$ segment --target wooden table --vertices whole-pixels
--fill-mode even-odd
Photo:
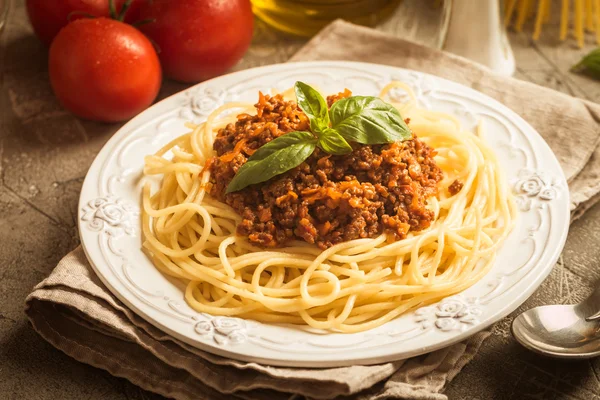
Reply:
[[[60,258],[78,245],[76,220],[79,192],[86,172],[95,155],[119,126],[93,123],[77,119],[61,109],[51,93],[47,75],[47,51],[31,33],[22,2],[16,1],[6,30],[0,38],[0,383],[0,399],[156,399],[160,398],[106,372],[76,362],[48,344],[31,329],[23,312],[24,300],[32,287],[48,275]],[[542,358],[523,349],[511,337],[509,328],[513,315],[494,325],[492,337],[486,341],[478,355],[450,384],[446,392],[450,399],[600,399],[600,359],[568,363]],[[519,311],[541,304],[577,302],[587,295],[600,276],[600,247],[596,238],[600,236],[600,206],[596,206],[581,220],[574,223],[563,255],[552,274]],[[569,43],[560,45],[548,32],[537,45],[531,41],[528,34],[510,34],[518,65],[517,77],[594,101],[600,101],[600,82],[568,72],[568,68],[594,46],[579,50]],[[281,40],[279,35],[259,25],[254,43],[246,57],[235,69],[241,69],[260,64],[283,62],[301,46],[304,41],[291,39]],[[161,93],[163,97],[185,87],[168,81]]]

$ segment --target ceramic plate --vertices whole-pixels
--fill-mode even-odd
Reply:
[[[80,198],[79,227],[83,247],[95,271],[107,286],[119,299],[147,321],[178,339],[206,351],[230,358],[282,366],[324,367],[377,363],[404,358],[432,351],[462,340],[509,314],[528,298],[550,272],[564,245],[569,223],[568,188],[559,164],[549,147],[533,128],[509,108],[474,90],[450,81],[418,72],[374,64],[343,62],[307,62],[267,66],[226,75],[200,84],[160,102],[133,119],[114,135],[97,156],[86,177]],[[424,107],[451,113],[472,129],[481,119],[485,123],[488,142],[496,151],[518,200],[519,212],[516,226],[503,246],[491,271],[479,282],[467,290],[430,306],[420,308],[371,331],[353,334],[324,333],[296,327],[267,324],[233,318],[217,317],[193,311],[184,301],[182,285],[158,272],[141,250],[140,220],[141,180],[144,156],[153,153],[167,142],[187,131],[183,124],[188,121],[200,122],[214,109],[228,101],[256,101],[258,90],[290,88],[297,79],[319,86],[328,94],[350,88],[355,94],[377,95],[383,86],[394,79],[411,85]],[[401,99],[405,94],[399,91],[390,94]]]

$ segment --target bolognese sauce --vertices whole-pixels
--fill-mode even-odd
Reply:
[[[411,231],[418,231],[429,227],[434,217],[433,212],[425,207],[427,199],[437,194],[442,172],[433,159],[436,152],[415,136],[406,141],[380,145],[365,145],[352,143],[352,152],[344,155],[327,154],[318,148],[302,164],[265,182],[248,186],[236,192],[226,194],[226,188],[240,168],[259,147],[280,136],[293,131],[309,130],[309,122],[307,117],[294,101],[285,101],[281,95],[270,96],[260,93],[255,115],[239,114],[236,121],[219,130],[213,146],[217,156],[210,160],[211,183],[210,194],[232,207],[243,219],[237,227],[237,233],[247,237],[251,243],[265,247],[280,246],[292,240],[303,240],[324,249],[336,244],[354,239],[374,237],[383,232],[391,233],[397,239],[403,239]],[[349,90],[326,98],[329,105],[352,94]]]

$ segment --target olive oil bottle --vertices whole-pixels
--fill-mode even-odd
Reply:
[[[373,26],[381,22],[391,15],[401,0],[252,0],[254,14],[271,26],[281,31],[300,36],[309,37],[315,34],[322,28],[333,20],[341,18],[354,23],[367,26]]]

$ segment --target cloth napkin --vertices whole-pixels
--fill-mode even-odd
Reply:
[[[35,330],[50,343],[75,359],[106,370],[116,376],[123,377],[145,389],[170,397],[183,400],[194,399],[348,399],[370,400],[385,399],[446,399],[442,392],[447,383],[472,359],[490,332],[483,331],[462,342],[426,355],[379,365],[321,369],[301,369],[273,367],[230,360],[198,350],[176,340],[147,323],[128,309],[107,290],[93,272],[81,248],[77,248],[63,259],[48,278],[36,286],[26,301],[26,311]],[[600,197],[600,154],[597,146],[600,139],[600,106],[548,89],[514,79],[497,76],[482,66],[452,55],[420,46],[379,32],[337,20],[323,30],[293,57],[292,61],[311,60],[345,60],[366,61],[420,70],[453,80],[474,88],[506,104],[532,124],[543,136],[556,154],[569,181],[573,216],[579,216]]]

